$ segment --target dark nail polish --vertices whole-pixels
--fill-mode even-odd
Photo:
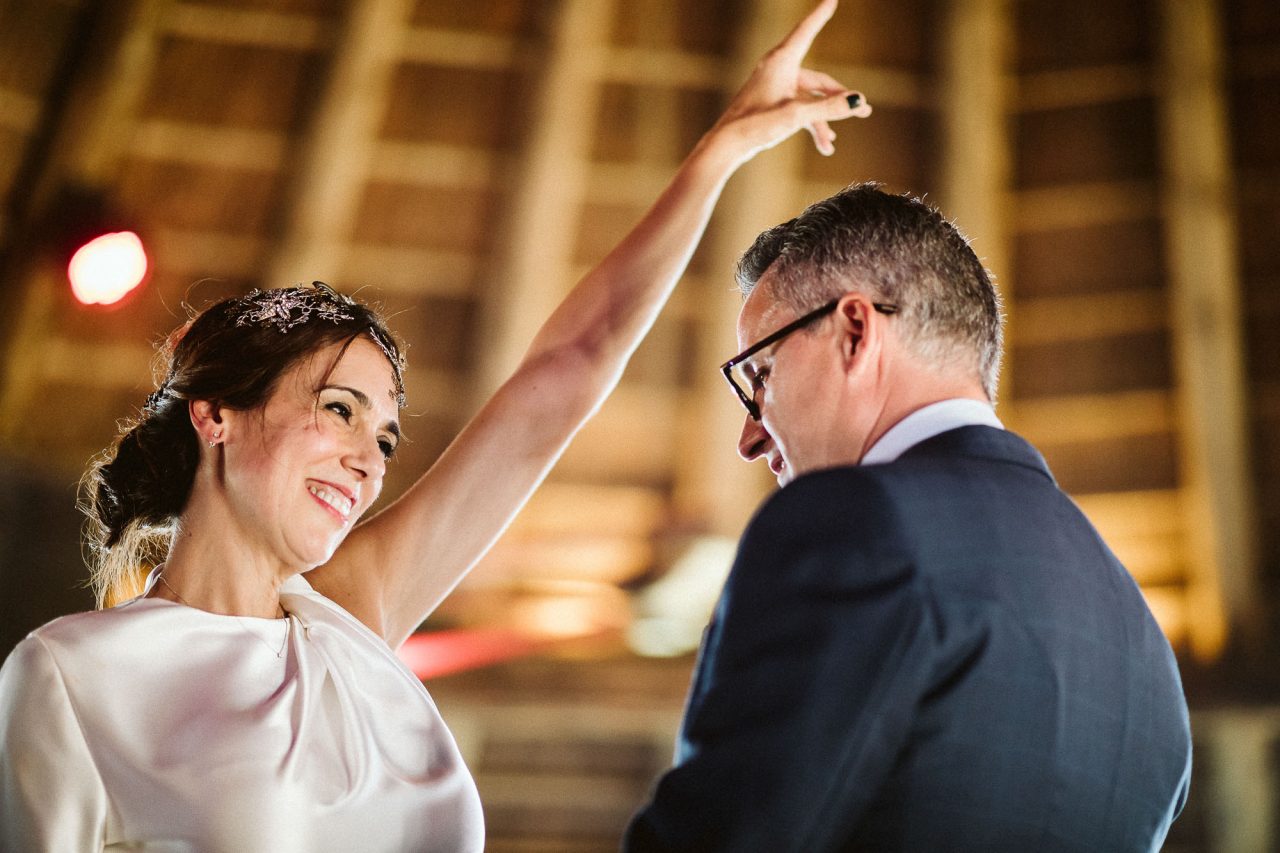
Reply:
[[[846,99],[850,109],[857,109],[862,103],[862,97],[859,93],[848,94]]]

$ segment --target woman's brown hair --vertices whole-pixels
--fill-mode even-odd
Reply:
[[[400,347],[375,309],[340,294],[319,281],[310,286],[261,291],[217,302],[171,333],[160,349],[164,378],[137,418],[125,424],[115,441],[91,464],[82,481],[81,506],[87,517],[85,534],[93,589],[99,607],[108,607],[139,594],[148,570],[165,559],[175,527],[190,494],[200,457],[198,438],[187,411],[190,400],[207,400],[235,410],[253,410],[265,404],[283,374],[305,357],[335,343],[347,344],[363,335],[379,346],[391,362],[397,391],[403,404],[403,360]]]

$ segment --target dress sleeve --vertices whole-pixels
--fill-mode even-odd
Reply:
[[[633,819],[623,844],[626,851],[820,851],[841,849],[890,773],[906,743],[933,659],[934,624],[929,601],[911,562],[883,553],[871,553],[846,543],[753,538],[749,535],[727,584],[704,644],[686,712],[676,766],[661,778],[650,802]]]
[[[16,647],[0,670],[0,849],[30,851],[97,851],[103,848],[107,801],[104,786],[91,755],[61,673],[49,649],[35,636],[29,636]]]

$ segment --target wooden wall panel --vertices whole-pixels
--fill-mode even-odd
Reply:
[[[535,30],[556,0],[467,0],[463,2],[442,2],[438,0],[417,0],[411,15],[411,22],[416,25],[489,33],[514,34],[529,34]]]
[[[1015,64],[1018,71],[1024,73],[1131,62],[1150,62],[1154,58],[1156,9],[1151,0],[1128,0],[1121,2],[1106,0],[1087,0],[1083,2],[1061,3],[1054,0],[1019,0],[1012,5],[1016,18]]]
[[[120,205],[132,214],[142,228],[154,223],[169,228],[252,234],[270,230],[281,186],[281,175],[263,171],[213,167],[176,162],[163,162],[131,157],[125,164],[115,197]]]
[[[304,121],[316,81],[323,72],[324,57],[321,53],[287,50],[251,45],[212,43],[181,37],[161,38],[151,83],[141,105],[142,117],[249,128],[296,132]]]
[[[387,294],[379,300],[396,333],[405,339],[409,345],[407,355],[412,371],[439,372],[465,377],[477,364],[477,351],[484,343],[477,339],[477,307],[473,298],[426,294],[410,298],[399,294]],[[377,293],[376,284],[370,290],[372,295]]]
[[[1146,98],[1086,106],[1024,113],[1016,121],[1016,145],[1019,155],[1016,159],[1015,181],[1019,187],[1027,188],[1089,181],[1155,178],[1158,171],[1154,101]]]
[[[1270,191],[1273,187],[1259,187],[1256,191],[1246,186],[1241,189],[1241,198],[1238,206],[1241,240],[1240,254],[1242,271],[1250,291],[1261,291],[1280,278],[1280,223],[1280,197],[1271,195]]]
[[[1011,386],[1015,401],[1024,398],[1110,392],[1169,387],[1172,381],[1168,335],[1164,331],[1090,339],[1067,340],[1022,346],[1015,337],[1010,355],[1014,367]],[[1072,319],[1064,316],[1062,323],[1069,327]],[[1022,272],[1019,281],[1027,276]]]
[[[839,12],[824,29],[815,42],[810,55],[817,65],[836,64],[847,66],[896,69],[916,74],[925,74],[935,69],[935,34],[939,27],[941,3],[936,0],[903,0],[893,3],[885,3],[878,0],[842,0]],[[855,80],[849,79],[850,85],[859,85]]]
[[[1231,115],[1233,127],[1234,158],[1238,167],[1245,170],[1258,169],[1275,171],[1280,161],[1280,133],[1276,132],[1276,116],[1280,114],[1280,92],[1276,87],[1276,80],[1280,78],[1280,69],[1275,69],[1272,73],[1235,80],[1231,88]]]
[[[666,0],[630,0],[616,5],[610,41],[615,45],[663,50],[674,50],[723,56],[731,50],[747,3],[742,0],[705,0],[701,2],[676,4]]]
[[[1012,262],[1016,269],[1033,269],[1037,274],[1018,280],[1018,293],[1021,298],[1079,295],[1135,290],[1145,291],[1162,289],[1165,270],[1160,223],[1154,219],[1092,225],[1041,232],[1023,232],[1014,235]]]
[[[826,196],[853,182],[871,180],[883,182],[889,191],[921,195],[931,190],[933,160],[941,144],[936,116],[932,111],[913,107],[877,105],[873,93],[867,95],[874,108],[874,120],[852,124],[847,122],[839,126],[836,151],[831,157],[805,156],[802,160],[802,175]]]
[[[673,170],[717,118],[723,102],[723,95],[716,90],[677,88],[666,86],[606,82],[600,86],[598,131],[591,141],[590,159],[594,163],[640,163],[661,164],[665,170]],[[652,111],[647,108],[660,99],[669,99],[670,117],[676,126],[663,128],[664,144],[656,147],[653,143]]]
[[[645,208],[634,204],[618,203],[589,202],[581,206],[577,219],[576,237],[572,254],[572,261],[584,269],[600,261],[626,234],[644,212]],[[563,287],[566,293],[571,283],[566,281]]]
[[[412,245],[477,254],[483,253],[491,248],[494,226],[500,195],[478,188],[424,187],[376,181],[371,181],[365,187],[352,237],[356,242],[384,245]]]
[[[1040,447],[1061,487],[1069,493],[1082,495],[1175,489],[1179,484],[1175,436],[1166,431],[1147,435],[1129,435],[1103,439],[1097,438],[1062,444],[1041,443]]]
[[[393,79],[391,100],[380,134],[385,139],[447,143],[492,149],[510,148],[518,139],[519,124],[511,120],[512,113],[520,113],[521,75],[509,69],[447,67],[405,62],[398,68]]]

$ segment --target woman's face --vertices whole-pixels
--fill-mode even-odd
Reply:
[[[341,343],[322,349],[284,373],[262,410],[226,413],[234,421],[227,424],[223,448],[226,491],[234,518],[252,544],[276,556],[284,564],[307,570],[326,562],[381,491],[387,460],[399,442],[398,407],[392,367],[380,348],[362,336],[352,341],[343,353]]]

